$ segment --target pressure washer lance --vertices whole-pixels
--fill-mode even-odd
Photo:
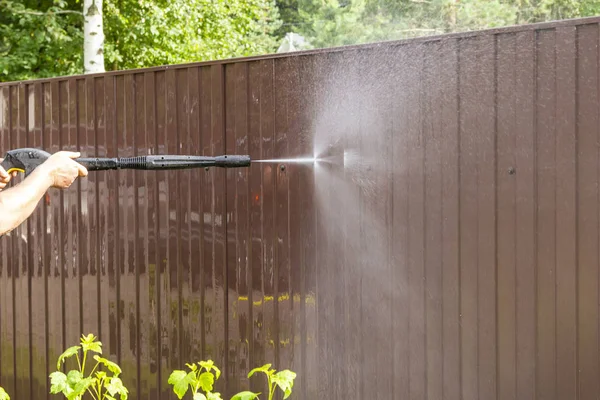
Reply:
[[[252,162],[248,155],[225,155],[213,157],[207,156],[179,155],[148,155],[125,158],[76,158],[75,161],[81,164],[90,171],[125,169],[146,170],[168,170],[215,167],[226,168],[248,167]],[[8,174],[17,171],[23,173],[27,176],[36,168],[48,159],[52,155],[42,150],[33,148],[21,148],[8,151],[0,164]]]

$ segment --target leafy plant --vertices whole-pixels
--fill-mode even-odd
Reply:
[[[248,376],[249,378],[256,372],[263,372],[267,377],[269,392],[268,400],[272,400],[276,389],[278,386],[284,393],[284,399],[287,399],[291,395],[293,387],[293,383],[296,376],[295,372],[285,369],[277,373],[275,369],[271,369],[271,364],[266,364],[261,367],[256,368],[249,372]]]
[[[173,385],[173,390],[177,397],[181,400],[191,388],[193,400],[222,400],[221,394],[213,391],[215,381],[220,377],[221,372],[211,359],[207,361],[201,361],[196,364],[186,364],[190,371],[178,370],[173,371],[169,378],[168,383]],[[267,364],[259,368],[256,368],[249,373],[247,377],[251,377],[255,372],[264,372],[267,377],[269,388],[269,400],[273,399],[276,387],[280,387],[284,394],[284,399],[288,398],[292,392],[293,382],[296,376],[294,372],[287,370],[281,371],[276,374],[274,369],[270,369],[271,364]],[[234,395],[230,400],[250,400],[257,399],[261,393],[256,393],[249,391],[243,391]],[[201,389],[204,393],[200,392]]]
[[[174,393],[181,399],[184,397],[187,391],[191,389],[194,400],[222,400],[220,392],[213,392],[214,382],[219,378],[221,373],[220,369],[216,366],[212,360],[201,361],[196,364],[185,364],[191,371],[176,370],[172,372],[167,383],[172,384]],[[233,399],[238,400],[251,400],[257,397],[257,394],[249,392],[243,392],[236,395]],[[205,393],[200,392],[201,389]]]
[[[10,400],[10,396],[8,394],[5,390],[4,388],[0,387],[0,400]]]
[[[114,396],[119,395],[120,400],[126,400],[128,396],[128,391],[119,377],[122,371],[118,365],[98,355],[102,353],[102,344],[92,333],[85,336],[82,335],[80,345],[68,348],[64,353],[59,356],[57,363],[57,370],[49,375],[51,382],[51,394],[57,394],[61,393],[69,400],[80,400],[86,392],[90,394],[93,399],[98,400],[106,399],[109,400],[116,400]],[[76,357],[79,369],[71,370],[66,374],[60,371],[60,367],[65,360],[75,355]],[[86,364],[88,357],[88,352],[99,353],[93,356],[96,363],[87,377],[85,376]],[[110,376],[107,372],[100,370],[102,366],[106,367],[114,375]],[[80,349],[83,353],[82,360],[80,357]]]

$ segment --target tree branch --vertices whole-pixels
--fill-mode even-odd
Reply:
[[[49,11],[45,12],[29,11],[13,11],[13,13],[18,14],[34,15],[38,16],[42,16],[50,14],[73,14],[82,15],[83,17],[83,13],[79,11],[71,10],[60,10],[58,11]]]

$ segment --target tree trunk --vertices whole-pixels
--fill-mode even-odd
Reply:
[[[105,72],[103,51],[105,39],[103,29],[102,6],[102,0],[84,0],[83,4],[84,22],[84,73],[100,73]]]

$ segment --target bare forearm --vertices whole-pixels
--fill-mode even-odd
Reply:
[[[51,186],[51,181],[46,173],[40,169],[33,172],[19,184],[4,191],[0,192],[0,235],[10,232],[22,223],[32,214],[40,200]]]

